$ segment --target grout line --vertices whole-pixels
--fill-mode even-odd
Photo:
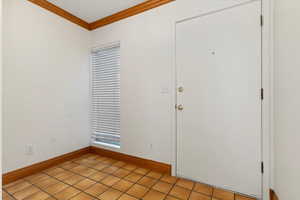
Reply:
[[[146,176],[146,174],[150,173],[148,172],[145,174],[140,178],[136,181],[136,183],[135,183],[126,190],[126,192],[122,192],[124,193],[118,198],[116,199],[120,199],[123,194],[126,194],[130,196],[138,199],[142,199],[143,198],[138,198],[134,196],[127,193],[132,187],[136,185],[136,184],[140,185],[141,184],[138,184],[138,180],[139,181]],[[131,172],[135,172],[133,171],[137,169],[137,168],[135,169]],[[146,194],[149,192],[147,191],[145,194]],[[130,182],[132,181],[127,180]],[[126,177],[125,175],[124,179]],[[147,188],[147,189],[151,190],[148,188]],[[143,187],[145,187],[144,185]]]
[[[136,168],[132,170],[131,171],[124,168],[123,167],[129,164],[133,165],[134,164],[128,163],[127,163],[121,167],[117,167],[120,169],[123,169],[131,172],[125,176],[121,178],[116,176],[112,174],[107,174],[115,177],[116,177],[120,179],[120,181],[123,180],[127,181],[131,183],[133,183],[134,184],[130,187],[124,192],[117,189],[115,190],[117,190],[123,193],[124,194],[126,194],[130,196],[135,197],[129,194],[125,192],[127,192],[136,184],[137,184],[146,188],[150,190],[154,185],[153,186],[149,188],[142,185],[138,183],[142,178],[147,177],[147,173],[148,174],[153,170],[148,169],[150,170],[148,172],[144,174],[140,174],[135,172],[136,169],[141,168],[143,168],[135,165],[133,166],[136,166]],[[142,176],[138,179],[138,180],[134,182],[130,180],[128,180],[124,178],[133,173],[140,175]],[[102,173],[106,173],[102,171],[106,168],[101,169],[103,170],[96,170],[102,172]],[[107,167],[105,168],[111,167],[109,166],[114,166],[113,163]],[[156,180],[155,184],[161,179],[156,179],[157,181]],[[89,166],[82,164],[85,166],[89,167]],[[114,185],[116,184],[113,184],[110,188]],[[106,178],[101,179],[100,181],[104,179]],[[115,173],[117,171],[116,169]],[[118,200],[120,198],[119,196]],[[148,193],[147,191],[146,194]],[[151,178],[150,176],[149,178]],[[112,188],[114,189],[116,188]]]
[[[52,178],[55,179],[61,183],[66,184],[64,185],[68,185],[69,186],[60,191],[56,193],[51,195],[53,197],[56,199],[58,199],[54,196],[57,194],[61,192],[69,187],[72,187],[80,191],[80,192],[84,192],[84,191],[78,188],[74,187],[75,183],[76,184],[82,181],[83,180],[77,181],[79,182],[74,183],[74,185],[72,185],[68,183],[66,183],[59,179],[53,176],[49,175],[44,172],[42,172],[42,173],[47,175]],[[53,184],[47,187],[50,187],[59,183],[54,183],[56,184]],[[41,188],[41,190],[42,190],[46,192],[45,190]],[[72,198],[78,195],[73,195],[75,196],[71,197]],[[77,173],[76,175],[78,175]]]
[[[127,193],[133,186],[137,184],[144,187],[148,189],[148,190],[143,196],[141,199],[148,194],[153,187],[159,182],[164,175],[164,174],[159,178],[158,179],[152,178],[157,181],[150,187],[146,187],[138,183],[142,178],[146,177],[151,178],[146,175],[153,171],[149,169],[148,173],[142,174],[136,173],[135,170],[143,167],[141,167],[134,165],[136,168],[132,170],[127,170],[131,172],[127,175],[121,178],[114,175],[113,175],[117,170],[110,174],[102,171],[106,169],[113,166],[119,169],[123,169],[126,170],[126,169],[123,167],[129,164],[132,165],[134,164],[123,162],[127,164],[120,167],[115,166],[113,165],[114,163],[118,162],[118,160],[114,160],[116,161],[109,164],[108,163],[104,163],[105,160],[109,160],[111,158],[104,157],[105,159],[100,161],[100,160],[96,160],[100,162],[97,164],[102,164],[107,165],[106,167],[100,170],[92,168],[92,167],[83,163],[77,163],[76,161],[80,159],[86,159],[95,160],[97,159],[91,159],[87,156],[82,156],[80,157],[66,162],[68,162],[73,163],[78,165],[73,167],[69,169],[67,169],[63,168],[62,164],[55,166],[51,167],[54,168],[59,168],[72,173],[73,175],[77,175],[83,178],[84,179],[77,182],[72,185],[65,182],[64,182],[68,177],[66,179],[62,180],[59,179],[52,175],[48,174],[47,174],[44,169],[41,173],[50,177],[60,182],[76,189],[83,193],[87,194],[87,195],[95,197],[95,196],[88,193],[78,188],[77,188],[73,186],[85,179],[88,179],[96,183],[94,184],[93,184],[89,187],[84,190],[86,190],[92,187],[96,184],[99,183],[106,186],[108,189],[105,191],[99,194],[96,198],[97,198],[102,194],[108,190],[111,189],[116,189],[111,187],[117,183],[117,182],[111,186],[108,186],[100,182],[103,180],[107,177],[109,176],[113,176],[120,179],[118,182],[122,180],[125,180],[133,184],[132,185],[131,187],[130,187],[124,192],[117,189],[116,190],[122,193],[118,199],[121,198],[122,195],[126,194],[132,197],[136,198],[136,197]],[[98,181],[91,179],[89,176],[93,175],[85,176],[71,170],[74,168],[80,166],[81,166],[98,171],[92,174],[94,174],[98,172],[100,172],[105,174],[108,175]],[[134,182],[130,180],[124,178],[133,173],[134,173],[142,176],[138,179],[138,180]],[[36,187],[47,194],[55,199],[57,199],[54,195],[58,194],[59,192],[54,194],[51,194],[46,191],[42,188],[24,179],[27,182],[31,185]],[[80,194],[80,193],[71,197],[72,198]],[[49,186],[49,187],[54,185],[58,183],[56,183]],[[172,187],[174,186],[176,182],[172,185]],[[61,193],[64,189],[60,191]],[[100,155],[94,154],[98,156]]]
[[[71,197],[71,199],[82,193],[86,194],[90,196],[98,198],[104,193],[111,189],[121,192],[121,195],[116,199],[119,199],[125,194],[138,199],[143,199],[152,189],[165,195],[164,200],[169,196],[175,197],[177,200],[178,198],[170,194],[175,186],[189,190],[189,196],[188,198],[189,200],[193,191],[200,194],[203,194],[200,192],[194,191],[196,184],[193,180],[193,186],[191,190],[177,185],[177,184],[180,179],[179,177],[175,177],[178,179],[173,183],[169,183],[162,180],[161,179],[168,174],[159,173],[163,175],[158,178],[155,178],[147,176],[150,172],[155,171],[153,170],[141,167],[128,162],[121,161],[126,164],[119,166],[113,165],[121,160],[117,160],[94,153],[88,153],[76,158],[72,159],[58,165],[52,167],[48,169],[55,168],[63,169],[66,172],[70,172],[73,174],[65,178],[61,179],[54,177],[64,172],[59,172],[55,176],[45,173],[47,169],[40,172],[37,173],[43,174],[58,181],[60,183],[67,185],[68,187],[54,194],[50,194],[42,188],[27,180],[23,178],[24,181],[44,192],[54,199],[59,200],[53,195],[55,195],[70,187],[77,189],[79,193]],[[127,193],[130,189],[136,185],[142,186],[147,188],[147,192],[140,198],[134,196]],[[97,184],[101,184],[106,186],[107,188],[106,190],[96,196],[84,192]],[[153,189],[153,188],[159,181],[170,184],[172,184],[172,186],[168,192],[166,193]],[[85,176],[80,174],[77,172],[71,170],[75,168],[80,166],[85,167],[92,170],[97,171],[87,176]],[[124,191],[122,191],[116,188],[113,188],[113,186],[122,180],[132,183],[130,187]],[[96,183],[94,184],[83,190],[74,186],[85,179],[87,179]],[[139,183],[138,182],[145,177],[156,179],[153,185],[149,187],[144,186]],[[103,184],[105,183],[100,182],[109,176],[111,176],[120,179],[117,182],[110,186]],[[67,179],[75,175],[84,178],[72,184],[64,182]],[[124,179],[128,176],[133,173],[140,175],[141,177],[134,182],[130,180]],[[126,176],[119,177],[113,174],[120,169],[126,170],[129,172]],[[93,180],[90,176],[100,172],[106,175],[99,180]],[[71,164],[76,164],[76,166],[67,169],[62,165],[67,162]],[[150,170],[144,174],[134,172],[139,168]],[[104,172],[104,170],[111,167],[115,167],[118,169],[110,173]],[[94,164],[88,164],[79,162],[85,159],[97,162]],[[93,168],[93,166],[98,164],[102,164],[106,166],[101,170]],[[132,165],[137,168],[130,170],[123,168],[127,165]],[[3,189],[6,193],[15,200],[17,199],[3,187]],[[212,187],[212,192],[211,196],[207,196],[212,200],[215,187],[209,186]],[[30,197],[38,192],[36,192],[25,198]],[[49,187],[59,183],[55,183],[48,186]],[[234,199],[236,199],[236,193],[234,193]],[[96,158],[104,158],[100,160]]]
[[[193,186],[189,194],[188,200],[189,198],[190,200],[190,198],[195,186],[195,182],[193,182]]]
[[[59,167],[56,168],[60,168],[73,173],[75,175],[77,175],[82,177],[85,178],[81,180],[80,180],[72,185],[63,181],[64,180],[60,180],[53,176],[49,176],[57,180],[62,183],[74,188],[78,190],[83,193],[87,194],[87,195],[95,197],[96,196],[92,195],[79,188],[78,188],[74,186],[85,179],[89,179],[90,180],[94,182],[96,182],[84,190],[87,190],[96,184],[101,182],[99,182],[94,180],[89,178],[90,177],[86,177],[81,175],[77,173],[72,172],[74,171],[69,170]],[[105,192],[105,191],[101,193],[98,196],[99,196]],[[102,183],[100,184],[105,185],[107,188],[107,185],[103,184]],[[71,198],[73,198],[78,195],[76,195]],[[67,179],[66,177],[65,181]],[[79,192],[78,196],[80,194]],[[102,180],[105,178],[101,179]],[[96,197],[96,199],[97,198],[99,197]],[[81,164],[80,166],[82,166]],[[108,188],[110,188],[109,186]]]
[[[169,191],[166,195],[164,199],[165,200],[169,195],[171,196],[173,195],[170,195],[171,191],[172,191],[176,184],[178,180],[178,178],[174,183],[173,185],[172,183],[172,186]]]
[[[39,189],[40,191],[37,192],[33,194],[26,197],[25,198],[25,199],[32,196],[33,195],[41,191],[44,192],[50,196],[46,198],[48,198],[51,197],[57,200],[57,198],[53,195],[49,193],[43,189],[36,185],[35,185],[32,183],[26,180],[23,180],[29,183],[29,185],[30,183],[32,187],[33,186]],[[54,183],[53,185],[55,185]]]
[[[134,166],[138,167],[132,170],[131,170],[129,174],[121,178],[119,177],[116,178],[120,178],[121,180],[125,180],[130,182],[134,184],[130,187],[124,192],[117,189],[115,189],[121,192],[122,192],[122,194],[118,199],[124,194],[126,194],[135,198],[137,197],[131,195],[127,193],[135,184],[137,184],[144,187],[148,189],[148,191],[144,194],[142,198],[139,199],[141,199],[147,195],[151,190],[152,189],[156,191],[158,190],[153,189],[153,188],[161,179],[164,175],[165,174],[159,173],[163,175],[161,177],[157,179],[153,178],[154,179],[157,181],[150,187],[149,188],[142,185],[137,182],[141,180],[141,179],[145,177],[151,178],[153,177],[148,177],[147,174],[154,170],[150,170],[149,168],[149,171],[143,175],[143,174],[136,173],[135,170],[143,167],[141,167],[134,165]],[[126,179],[124,178],[132,173],[135,173],[143,176],[141,177],[135,182]],[[123,167],[129,164],[133,165],[134,164],[123,162],[126,163],[126,164],[121,167],[118,167],[120,170],[121,168],[127,170]],[[93,169],[95,168],[93,168],[84,164],[79,164],[84,166],[85,166],[89,168]],[[101,170],[99,170],[95,169],[100,172],[101,172],[106,174],[108,173],[103,172],[104,168]],[[114,166],[113,163],[110,165],[109,165],[106,167],[107,168],[111,166]],[[100,181],[104,179],[106,178],[104,178],[99,181],[99,183],[103,184]],[[76,161],[70,161],[77,164]],[[108,174],[115,177],[113,174]],[[113,185],[108,188],[110,188],[116,184],[113,184]],[[106,160],[111,158],[108,158],[104,160],[104,161]],[[158,192],[165,194],[159,191]],[[103,162],[103,161],[99,161],[99,162]],[[176,183],[175,181],[174,185]],[[101,195],[100,193],[99,197]],[[103,157],[102,155],[101,157]],[[116,162],[118,162],[117,160]],[[162,182],[164,182],[163,180]],[[116,188],[112,188],[114,189]],[[173,185],[172,186],[173,188]]]
[[[107,158],[102,161],[100,161],[98,162],[107,165],[107,167],[103,168],[102,170],[98,170],[91,167],[87,165],[83,164],[79,164],[79,166],[83,166],[97,171],[97,172],[101,172],[106,174],[108,175],[98,181],[96,181],[90,178],[91,177],[86,177],[76,173],[76,172],[71,171],[72,167],[71,169],[65,169],[59,166],[58,167],[76,174],[80,176],[93,181],[97,183],[99,183],[108,187],[108,189],[100,194],[95,198],[97,198],[102,194],[108,190],[110,189],[114,189],[122,193],[118,199],[124,194],[135,197],[125,192],[129,191],[135,184],[141,185],[137,183],[137,182],[148,174],[151,170],[144,175],[140,174],[138,175],[142,175],[142,177],[141,177],[135,182],[125,179],[125,177],[135,172],[134,171],[140,167],[133,165],[137,167],[136,168],[130,171],[131,170],[126,170],[131,172],[127,175],[121,178],[108,173],[103,172],[104,169],[114,166],[115,167],[113,164],[119,161],[117,160],[109,165],[108,165],[102,162],[111,158],[104,157]],[[117,182],[111,186],[108,186],[100,182],[103,180],[108,176],[113,176],[120,179],[118,182],[122,180],[125,180],[131,183],[133,183],[134,184],[130,187],[124,192],[114,188],[111,187],[117,183]],[[94,184],[92,185],[86,189],[86,190],[90,188],[96,184]],[[124,169],[126,168],[120,167],[118,167],[116,168],[122,169],[120,168]],[[70,161],[77,164],[76,161]],[[89,195],[91,194],[89,194],[83,191],[81,191]],[[131,163],[126,163],[124,166]],[[117,170],[113,172],[113,173],[117,171]],[[80,182],[79,180],[78,184]],[[94,160],[96,159],[91,159]],[[95,155],[97,155],[96,153]],[[103,157],[102,155],[101,157]],[[112,160],[114,160],[113,158]],[[92,194],[91,196],[93,196]],[[139,173],[136,173],[137,174]]]
[[[25,179],[22,179],[23,181],[28,183],[29,185],[30,183],[30,186],[26,187],[12,194],[11,194],[7,192],[9,195],[13,197],[13,199],[17,199],[14,197],[14,194],[15,194],[24,190],[28,188],[33,186],[34,187],[38,188],[40,190],[36,192],[35,192],[24,198],[25,199],[34,195],[41,191],[44,191],[42,190],[38,187]],[[50,194],[46,192],[49,196]]]
[[[159,181],[161,178],[160,176],[160,178],[155,180],[157,181],[150,187],[148,188],[147,186],[148,190],[142,197],[142,198],[139,199],[143,199],[152,189]],[[144,176],[140,179],[138,180],[140,180],[145,177],[147,177],[147,176],[146,175],[150,173],[152,170],[151,170],[144,175],[146,176]],[[152,178],[150,177],[148,177],[148,178]],[[145,187],[144,185],[143,187]]]
[[[1,189],[7,193],[7,195],[9,195],[12,199],[16,200],[17,199],[4,188]]]

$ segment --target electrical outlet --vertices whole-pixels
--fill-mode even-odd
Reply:
[[[30,145],[26,145],[25,152],[26,155],[33,155],[34,151],[33,150],[33,145],[29,144]]]

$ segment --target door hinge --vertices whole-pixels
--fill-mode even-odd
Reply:
[[[261,88],[261,100],[264,100],[264,90],[265,89]]]
[[[265,163],[261,162],[261,173],[264,173],[264,164]]]
[[[264,24],[264,19],[263,15],[260,15],[260,25],[263,26]]]

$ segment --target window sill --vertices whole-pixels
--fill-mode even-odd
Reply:
[[[99,142],[94,141],[93,144],[102,146],[111,148],[120,149],[120,146],[118,145],[109,144],[105,143]]]

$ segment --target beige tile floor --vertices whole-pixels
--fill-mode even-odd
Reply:
[[[87,154],[79,158],[69,161],[36,174],[17,181],[4,186],[3,196],[3,200],[139,200],[230,200],[254,200],[246,197],[226,191],[215,188],[199,183],[162,174],[124,162],[93,154]]]

